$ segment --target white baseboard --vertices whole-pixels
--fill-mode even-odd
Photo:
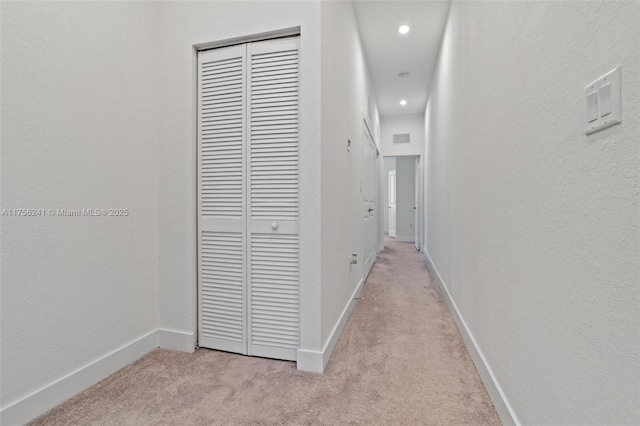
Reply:
[[[3,408],[0,412],[0,425],[7,426],[22,425],[38,417],[58,405],[93,385],[159,347],[165,349],[187,352],[193,352],[195,347],[195,337],[193,333],[162,329],[157,329],[132,341],[94,361]]]
[[[90,363],[19,400],[3,408],[0,414],[0,424],[7,426],[24,424],[36,418],[75,395],[104,379],[110,375],[152,351],[158,347],[158,332],[155,330],[133,341]]]
[[[364,278],[360,280],[349,301],[345,307],[339,319],[333,329],[326,343],[321,351],[312,351],[300,349],[297,352],[297,370],[319,373],[323,373],[328,363],[347,322],[355,306],[356,300],[362,292],[364,282]]]
[[[468,327],[457,306],[436,268],[425,247],[423,252],[429,268],[433,273],[435,280],[444,296],[467,348],[500,418],[503,425],[515,425],[519,426],[521,424],[518,419],[492,370]]]
[[[322,372],[325,369],[328,363],[347,322],[355,306],[356,298],[359,297],[363,290],[364,278],[359,282],[351,296],[349,302],[345,307],[338,321],[334,327],[322,351],[323,361]]]
[[[323,353],[320,351],[315,351],[302,349],[298,349],[296,356],[297,369],[303,371],[315,373],[323,373]]]
[[[166,329],[158,329],[158,346],[163,349],[192,353],[195,349],[195,333],[191,332],[184,332]]]
[[[395,240],[399,242],[412,242],[412,244],[415,240],[415,237],[411,236],[397,236],[396,238],[395,236]]]

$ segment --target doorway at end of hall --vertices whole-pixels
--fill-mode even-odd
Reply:
[[[383,209],[384,213],[383,224],[385,239],[390,238],[400,242],[413,242],[418,250],[420,250],[420,179],[420,157],[415,155],[405,156],[385,156],[383,160]]]

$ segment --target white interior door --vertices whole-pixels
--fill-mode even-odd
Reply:
[[[377,234],[376,219],[377,190],[376,177],[376,150],[375,145],[367,128],[363,124],[363,170],[362,174],[363,188],[363,207],[364,227],[363,244],[364,248],[363,253],[363,259],[364,277],[366,278],[371,269],[376,257]]]
[[[246,354],[247,350],[246,320],[247,316],[246,231],[246,131],[245,127],[246,85],[246,47],[242,45],[202,52],[198,56],[199,71],[198,76],[199,93],[198,106],[198,228],[199,346]]]
[[[394,170],[389,171],[388,182],[389,190],[388,188],[389,200],[389,204],[388,208],[389,212],[389,236],[396,238],[396,171]]]
[[[198,56],[198,218],[199,346],[265,357],[295,360],[299,342],[298,110],[299,38],[286,38],[200,52]]]
[[[419,196],[419,185],[420,181],[419,176],[419,157],[416,157],[414,171],[415,186],[414,201],[414,242],[416,250],[420,251],[419,230],[419,213],[420,209]]]
[[[298,180],[299,162],[299,37],[248,44],[249,75],[248,94],[250,101],[248,111],[250,151],[248,164],[249,221],[249,296],[248,315],[249,355],[295,360],[299,343],[299,184]]]

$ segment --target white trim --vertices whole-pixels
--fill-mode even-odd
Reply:
[[[415,241],[415,237],[413,236],[396,236],[395,239],[398,242],[409,242],[414,243]]]
[[[315,373],[323,373],[323,353],[319,351],[315,351],[302,349],[297,349],[297,369],[303,371]]]
[[[345,307],[338,321],[334,327],[328,339],[321,352],[317,351],[311,351],[299,349],[297,353],[297,370],[319,373],[323,373],[328,363],[340,337],[355,306],[356,301],[363,289],[364,279],[361,279],[353,293],[348,303]]]
[[[342,313],[338,321],[331,332],[323,349],[323,372],[329,362],[332,354],[354,308],[357,299],[362,292],[364,280],[364,278],[360,280],[349,301]]]
[[[235,45],[274,39],[285,37],[299,36],[301,33],[301,26],[296,26],[287,28],[248,35],[221,40],[201,43],[194,44],[193,46],[196,51],[201,51],[213,49]]]
[[[363,121],[365,125],[365,127],[368,132],[370,137],[373,142],[377,152],[379,153],[378,147],[371,131],[369,128],[373,126],[370,124],[373,118],[368,116],[368,111],[366,111],[362,113],[362,115]]]
[[[457,327],[463,338],[466,347],[469,352],[479,374],[494,405],[503,425],[521,425],[513,409],[493,372],[461,314],[429,255],[425,247],[423,252],[429,268],[433,273],[434,278],[444,296],[457,325]]]
[[[424,162],[425,152],[407,153],[398,153],[390,152],[381,154],[384,162],[384,157],[417,157],[419,162],[419,176],[420,186],[418,190],[419,196],[419,200],[415,200],[418,206],[419,212],[419,223],[414,225],[418,227],[418,244],[420,248],[416,251],[422,251],[426,240],[424,240],[422,236],[426,211],[420,207],[424,202],[425,197],[424,178],[425,169]],[[415,243],[415,239],[414,235],[409,237],[393,237],[399,242],[411,242]],[[382,250],[384,247],[384,236],[381,244]],[[382,224],[382,228],[384,231],[384,224]]]
[[[24,424],[38,417],[58,405],[140,358],[158,347],[158,329],[132,341],[94,361],[3,408],[0,412],[0,425],[17,425]]]
[[[165,329],[158,329],[158,346],[163,349],[190,353],[194,352],[196,343],[195,342],[195,333],[191,332],[187,332]]]

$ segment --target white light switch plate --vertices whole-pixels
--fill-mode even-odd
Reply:
[[[585,87],[585,134],[591,134],[621,122],[621,65],[611,71]],[[597,118],[593,121],[594,113],[594,108],[597,108]],[[594,106],[594,96],[597,92],[597,101]]]

